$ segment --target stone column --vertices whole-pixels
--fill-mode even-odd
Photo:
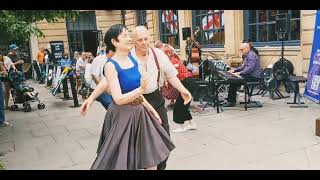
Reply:
[[[225,32],[225,44],[224,49],[225,47],[225,53],[227,57],[232,56],[237,56],[240,43],[241,43],[244,37],[243,15],[243,10],[225,10],[224,12]]]
[[[299,72],[306,77],[307,77],[307,74],[309,66],[311,53],[313,41],[314,29],[315,24],[316,10],[301,10],[301,36],[300,47],[301,45],[301,63],[299,63],[300,67],[300,68]]]
[[[178,52],[179,55],[182,60],[186,60],[186,51],[185,53],[186,40],[183,40],[183,37],[182,28],[187,27],[191,27],[192,29],[192,10],[178,10],[179,28],[179,34],[180,52]]]

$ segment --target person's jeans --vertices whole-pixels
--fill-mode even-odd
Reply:
[[[4,101],[4,95],[3,91],[2,82],[0,82],[0,125],[4,123],[5,121],[5,116]]]
[[[45,64],[39,64],[40,75],[40,79],[38,79],[42,82],[46,81],[45,80],[46,69]]]
[[[104,107],[106,110],[107,110],[112,101],[112,96],[106,93],[104,93],[100,95],[96,100],[100,102]]]

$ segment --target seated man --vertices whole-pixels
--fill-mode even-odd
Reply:
[[[239,50],[242,55],[244,55],[244,60],[243,64],[239,67],[233,70],[228,71],[235,74],[235,75],[243,77],[245,81],[253,82],[258,81],[259,81],[261,72],[259,58],[255,52],[250,49],[250,45],[247,43],[242,43],[240,46]],[[239,81],[240,82],[235,81],[237,82],[231,82],[230,85],[228,93],[227,103],[222,106],[225,107],[234,107],[236,104],[236,96],[238,87],[240,87],[243,82]]]

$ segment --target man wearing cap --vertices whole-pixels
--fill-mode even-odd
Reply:
[[[11,44],[9,47],[10,52],[9,52],[7,56],[9,57],[14,64],[16,68],[18,71],[22,71],[22,64],[24,64],[24,62],[21,58],[17,53],[17,50],[20,48],[15,44]]]

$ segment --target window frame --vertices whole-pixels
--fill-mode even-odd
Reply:
[[[167,21],[163,22],[162,21],[162,11],[163,11],[165,10],[160,10],[158,11],[159,19],[158,17],[159,21],[159,33],[160,39],[163,43],[164,41],[163,37],[166,37],[172,35],[176,35],[177,37],[177,45],[173,46],[175,50],[176,49],[180,49],[180,36],[179,25],[179,21],[178,10],[174,10],[172,11],[176,11],[177,21],[176,19],[177,25],[177,32],[176,34],[170,33],[163,33],[162,29],[162,25],[165,25],[163,24],[168,23]],[[174,21],[169,21],[172,22]]]
[[[136,10],[136,22],[137,26],[142,26],[140,25],[144,26],[147,26],[147,10]]]
[[[95,11],[83,11],[85,12],[80,12],[79,17],[74,21],[67,19],[66,18],[66,23],[67,31],[74,31],[91,30],[97,30],[96,16]]]
[[[200,36],[201,41],[200,44],[202,44],[203,48],[224,48],[225,44],[225,38],[223,44],[221,39],[221,44],[204,44],[204,40],[203,37],[204,37],[203,33],[204,33],[202,29],[202,22],[200,22],[201,26],[200,28],[201,38]],[[192,10],[192,29],[194,30],[196,27],[196,18],[200,16],[200,19],[204,17],[206,15],[208,20],[208,13],[205,14],[201,12],[203,10]],[[225,26],[222,26],[218,29],[216,29],[220,32],[218,33],[222,33],[222,29],[224,32],[224,36],[225,34]],[[226,12],[223,11],[225,10],[219,10],[220,18],[220,23],[222,23],[222,18],[221,14]],[[196,14],[196,11],[200,11],[200,14]],[[213,28],[211,31],[215,31]],[[212,14],[214,14],[213,12]]]
[[[74,51],[72,47],[74,47],[74,44],[78,44],[80,48],[82,49],[77,51],[83,51],[84,47],[83,35],[83,31],[99,31],[97,28],[96,14],[95,11],[82,11],[84,12],[80,12],[80,14],[78,18],[74,21],[73,21],[69,19],[65,19],[66,23],[67,34],[69,51],[70,53],[70,57],[73,56]],[[72,36],[78,36],[79,39],[76,39],[79,41],[70,41],[72,40]],[[98,38],[98,42],[99,44],[99,40]]]
[[[289,38],[291,38],[291,21],[300,19],[300,40],[288,40],[284,41],[285,46],[300,46],[301,38],[301,10],[300,13],[300,17],[298,18],[291,18],[292,10],[288,10],[287,18],[287,22],[288,24],[286,36]],[[261,42],[263,41],[252,42],[253,45],[257,47],[262,47],[269,46],[276,47],[281,46],[282,41],[278,40],[276,41],[271,41]],[[251,10],[244,10],[243,15],[244,13],[244,39],[248,39],[249,37],[249,11]],[[260,23],[258,21],[259,14],[258,13],[259,10],[255,10],[256,12],[256,22],[250,24],[256,24],[256,29],[258,29],[258,25],[261,24],[270,24],[270,22],[275,23],[275,21],[268,21],[269,16],[268,15],[270,11],[271,10],[267,10],[267,18],[266,22]],[[257,31],[256,35],[256,39],[259,39],[259,35]],[[269,29],[267,27],[267,33],[269,33]]]

